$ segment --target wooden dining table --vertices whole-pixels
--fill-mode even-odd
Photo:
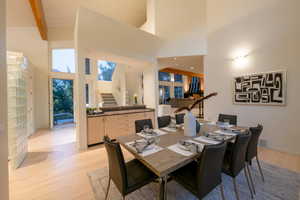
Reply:
[[[194,138],[204,135],[207,133],[213,132],[221,129],[217,125],[211,124],[206,121],[202,122],[201,128],[199,132],[196,137],[188,137],[184,135],[184,131],[182,128],[178,127],[175,132],[168,131],[164,130],[163,131],[168,133],[167,134],[159,136],[159,141],[158,146],[162,147],[163,150],[144,157],[138,153],[132,148],[127,145],[126,143],[141,139],[143,138],[135,134],[135,135],[122,136],[117,138],[117,141],[137,159],[145,165],[149,169],[159,177],[160,187],[160,191],[157,199],[166,199],[166,188],[168,177],[168,175],[180,168],[188,164],[194,160],[202,154],[200,153],[195,153],[190,156],[185,156],[181,154],[175,152],[167,148],[168,147],[177,143],[182,140],[194,140]],[[233,127],[241,129],[240,133],[244,132],[249,128],[245,127]],[[198,141],[194,141],[206,145],[210,145],[212,144]],[[234,141],[234,136],[229,139]]]

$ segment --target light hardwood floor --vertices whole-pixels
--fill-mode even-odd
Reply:
[[[107,161],[106,152],[103,145],[91,148],[88,151],[80,152],[76,149],[74,128],[71,126],[67,126],[51,130],[41,130],[29,140],[29,153],[21,168],[10,172],[10,198],[13,200],[93,200],[93,193],[86,173],[97,169],[107,167]],[[300,172],[300,156],[292,155],[267,149],[260,148],[259,153],[262,161],[295,171]],[[131,159],[132,157],[129,153],[125,152],[126,159]]]

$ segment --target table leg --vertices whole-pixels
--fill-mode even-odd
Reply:
[[[167,200],[167,177],[162,177],[164,178],[160,178],[160,189],[158,199],[161,200]]]

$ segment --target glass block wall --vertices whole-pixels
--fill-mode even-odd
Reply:
[[[8,52],[7,59],[8,69],[7,73],[8,73],[7,79],[8,83],[8,133],[9,151],[9,155],[10,165],[13,169],[18,168],[25,158],[28,150],[27,136],[27,87],[26,83],[27,77],[27,63],[21,53]]]

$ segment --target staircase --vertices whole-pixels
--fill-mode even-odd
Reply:
[[[114,97],[112,93],[101,93],[101,95],[103,103],[103,107],[109,107],[118,106],[117,102],[116,102]]]

